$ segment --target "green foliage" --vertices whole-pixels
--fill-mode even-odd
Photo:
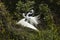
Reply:
[[[46,12],[47,13],[49,9],[47,4],[40,4],[40,7],[39,7],[41,11]]]
[[[25,3],[20,0],[21,1],[18,1],[17,5],[16,3],[17,7],[16,9],[19,11],[25,11],[26,12],[33,8],[34,1],[26,1],[26,3]]]
[[[40,0],[40,1],[37,0],[26,0],[24,1],[24,0],[20,0],[16,2],[14,5],[16,5],[16,10],[12,12],[10,12],[10,10],[7,10],[7,6],[4,4],[4,2],[2,2],[0,3],[0,9],[1,11],[0,11],[0,40],[60,40],[59,36],[60,37],[60,26],[59,27],[55,24],[54,16],[51,10],[53,9],[49,8],[49,7],[53,7],[49,5],[50,3],[55,3],[53,4],[54,7],[54,4],[57,4],[59,6],[59,1],[55,2],[56,0],[54,1],[54,0],[52,0],[50,1],[50,0],[49,1],[47,0],[48,1],[46,4],[46,1],[43,0],[43,2]],[[41,23],[43,26],[40,25],[40,23],[38,27],[40,31],[38,32],[28,28],[24,28],[25,27],[19,26],[19,25],[16,25],[16,22],[19,21],[22,18],[23,18],[22,15],[20,13],[29,11],[30,9],[34,8],[35,10],[37,9],[37,10],[39,10],[39,11],[36,11],[40,13],[43,14],[44,17],[42,18],[44,22],[41,22]],[[46,25],[46,28],[45,29],[43,29],[45,26],[43,24],[44,23]],[[57,7],[56,7],[56,10],[57,10]],[[13,8],[12,6],[10,6],[11,7]],[[40,4],[39,2],[41,2]],[[49,4],[48,2],[50,2]],[[42,29],[40,27],[42,27]],[[6,0],[5,3],[7,0]],[[11,3],[11,0],[10,0]],[[37,4],[37,5],[34,5]],[[11,5],[13,5],[11,4]],[[36,8],[35,7],[36,6]],[[15,2],[15,1],[14,2]],[[45,3],[44,3],[45,2]],[[9,6],[9,5],[8,5]],[[15,7],[15,6],[14,6]],[[40,11],[40,12],[39,11]],[[20,13],[19,13],[20,12]],[[58,13],[58,12],[57,12]],[[44,22],[45,22],[45,23]]]

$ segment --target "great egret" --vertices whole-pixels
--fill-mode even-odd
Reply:
[[[37,25],[38,24],[37,20],[37,16],[33,17],[31,16],[27,16],[33,13],[33,11],[32,9],[31,11],[32,13],[28,12],[26,16],[25,15],[25,13],[23,13],[23,16],[24,18],[17,22],[17,24],[21,24],[22,26],[30,28],[35,30],[38,31],[38,30],[34,25],[34,24]]]

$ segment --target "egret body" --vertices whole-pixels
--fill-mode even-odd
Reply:
[[[19,24],[25,27],[27,27],[35,30],[38,31],[38,30],[33,24],[37,25],[38,24],[37,19],[37,17],[27,16],[30,14],[34,13],[34,11],[32,9],[30,13],[29,11],[25,17],[25,15],[23,12],[23,16],[24,18],[17,22],[17,24]]]

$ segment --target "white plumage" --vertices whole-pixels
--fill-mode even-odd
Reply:
[[[21,24],[22,26],[26,27],[36,30],[38,29],[36,28],[32,25],[26,21],[25,22],[25,18],[21,19],[17,24]]]
[[[36,17],[29,17],[28,16],[27,21],[31,22],[29,23],[32,24],[33,26],[33,24],[37,25],[38,23],[38,21]]]
[[[29,12],[25,17],[25,15],[23,12],[23,16],[24,18],[17,22],[17,24],[19,24],[25,27],[27,27],[35,30],[38,31],[38,29],[33,25],[37,25],[38,23],[37,16],[34,17],[30,16],[27,15],[31,14],[33,13],[33,9],[32,11],[31,9],[32,13]]]

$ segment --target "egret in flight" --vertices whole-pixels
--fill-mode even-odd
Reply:
[[[18,21],[17,24],[19,24],[25,27],[27,27],[33,29],[37,31],[40,31],[33,25],[37,25],[38,23],[38,18],[37,20],[38,16],[32,17],[34,16],[29,16],[29,15],[34,13],[34,10],[30,10],[30,13],[29,11],[25,17],[25,13],[23,13],[23,16],[24,18]]]

